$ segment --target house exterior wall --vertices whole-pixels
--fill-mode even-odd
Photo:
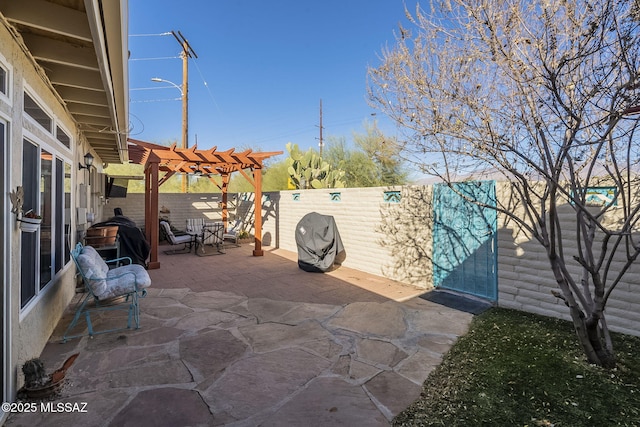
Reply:
[[[432,223],[432,186],[405,186],[389,188],[353,188],[334,190],[293,190],[263,194],[263,246],[280,248],[296,252],[295,228],[299,220],[306,214],[313,211],[334,217],[346,251],[345,266],[406,283],[427,290],[432,287],[431,253],[433,244],[431,239]],[[563,301],[551,295],[551,289],[557,289],[544,248],[514,228],[504,215],[498,215],[498,306],[567,319],[568,313]],[[635,335],[640,335],[640,269],[640,263],[635,263],[612,295],[607,306],[607,321],[612,330]],[[215,220],[221,218],[220,209],[216,207],[221,195],[193,194],[160,194],[160,205],[170,208],[170,219],[176,228],[184,228],[186,218],[202,215]],[[122,207],[125,214],[142,226],[144,221],[144,206],[142,194],[129,194],[123,199],[112,199],[109,205]],[[230,206],[230,216],[242,218],[249,232],[253,219],[253,193],[242,193],[228,197],[237,201]],[[562,228],[572,231],[576,219],[569,206],[563,206],[562,211]],[[500,200],[510,200],[508,185],[497,183],[497,194]],[[384,202],[384,192],[397,191],[401,194],[400,203]],[[575,252],[577,244],[567,237],[565,247]],[[340,192],[340,201],[333,201],[330,194]],[[614,214],[609,221],[615,221]]]
[[[72,233],[73,241],[87,226],[77,225],[75,208],[80,200],[86,200],[91,209],[101,218],[101,204],[88,186],[80,185],[88,182],[89,174],[78,173],[78,163],[83,161],[84,154],[90,150],[85,141],[77,140],[78,131],[71,117],[24,49],[10,32],[0,15],[0,61],[8,70],[8,97],[0,97],[0,118],[7,123],[8,132],[5,150],[8,168],[4,171],[7,189],[2,194],[6,208],[2,215],[5,234],[8,239],[3,263],[6,280],[2,294],[5,316],[5,330],[3,336],[5,340],[4,368],[6,372],[3,394],[6,399],[13,400],[24,381],[21,368],[26,360],[39,356],[59,320],[75,293],[75,270],[71,262],[67,263],[53,278],[25,307],[21,309],[21,251],[22,233],[15,215],[10,212],[11,207],[8,192],[22,185],[23,153],[23,142],[26,138],[54,155],[54,159],[59,159],[70,166],[71,175],[71,199],[70,220]],[[64,147],[57,139],[24,113],[24,93],[26,89],[53,119],[54,127],[59,126],[72,137],[71,148]],[[101,164],[100,159],[96,157],[96,163]],[[82,190],[86,191],[84,197],[80,194]],[[94,179],[98,170],[93,170]]]

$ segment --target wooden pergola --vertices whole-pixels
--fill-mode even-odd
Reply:
[[[149,269],[156,269],[160,267],[158,259],[159,227],[159,215],[158,188],[172,176],[179,173],[207,176],[222,192],[222,222],[226,231],[228,226],[228,187],[232,172],[239,172],[251,183],[255,192],[255,213],[254,217],[255,241],[254,256],[264,255],[262,248],[262,175],[263,161],[270,157],[282,154],[284,152],[255,152],[248,150],[237,152],[233,149],[218,151],[216,147],[206,150],[198,150],[197,145],[186,149],[177,148],[175,143],[169,147],[129,138],[129,157],[131,162],[144,165],[145,181],[145,234],[151,245]],[[214,177],[220,175],[221,185]]]

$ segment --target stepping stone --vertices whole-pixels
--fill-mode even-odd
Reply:
[[[212,416],[207,406],[196,391],[169,387],[143,391],[139,392],[131,402],[117,414],[110,424],[116,426],[162,426],[211,425],[215,420]]]
[[[373,302],[357,302],[348,305],[328,322],[328,326],[349,330],[365,336],[373,335],[381,337],[392,338],[398,338],[403,337],[407,329],[404,320],[404,313],[400,305],[394,302],[377,303]]]
[[[312,381],[306,389],[300,393],[260,424],[262,426],[303,426],[307,425],[326,426],[356,426],[360,425],[373,426],[388,426],[389,422],[370,399],[361,386],[350,384],[340,379],[334,378],[319,378]]]

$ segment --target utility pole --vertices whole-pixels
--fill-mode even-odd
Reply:
[[[320,106],[319,127],[319,150],[320,158],[322,158],[323,146],[324,144],[323,139],[323,135],[322,114],[322,99],[320,99]]]
[[[182,148],[185,149],[189,148],[188,141],[188,58],[197,58],[197,55],[190,45],[186,38],[182,35],[180,31],[176,32],[172,31],[171,32],[181,46],[182,50],[180,56],[182,60],[183,64],[182,99]],[[183,174],[182,181],[182,192],[186,194],[188,186],[188,176]]]

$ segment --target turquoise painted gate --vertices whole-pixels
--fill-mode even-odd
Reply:
[[[445,288],[485,298],[493,301],[497,300],[497,241],[496,237],[497,221],[497,212],[493,209],[481,206],[469,200],[475,200],[484,205],[495,206],[495,181],[472,181],[468,182],[453,183],[451,188],[446,184],[438,184],[434,185],[433,202],[434,223],[433,232],[433,283],[436,288]]]

